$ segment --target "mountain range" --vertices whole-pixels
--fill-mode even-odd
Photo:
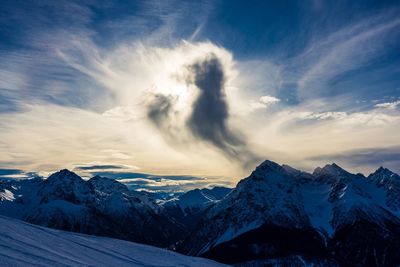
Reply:
[[[369,176],[349,173],[334,163],[309,173],[297,170],[287,165],[281,165],[267,160],[261,164],[246,178],[240,181],[235,188],[196,189],[167,199],[157,199],[156,195],[128,190],[126,186],[114,180],[97,176],[86,181],[68,170],[58,172],[44,179],[0,181],[0,214],[48,227],[94,235],[101,235],[169,248],[188,255],[206,257],[224,263],[245,266],[269,266],[291,264],[295,266],[400,266],[400,176],[382,166]]]
[[[367,177],[360,174],[351,174],[335,164],[327,165],[323,168],[317,168],[312,174],[303,172],[286,165],[279,165],[270,161],[265,161],[247,178],[240,181],[235,189],[225,198],[210,208],[204,215],[193,232],[183,243],[181,247],[182,251],[190,255],[199,255],[227,263],[249,262],[276,259],[295,261],[324,266],[396,266],[400,264],[400,256],[398,252],[400,247],[400,208],[399,204],[400,194],[400,176],[382,167]]]
[[[186,234],[184,227],[171,218],[162,213],[163,209],[144,193],[129,190],[126,186],[112,179],[96,176],[86,181],[74,173],[67,170],[62,170],[53,174],[46,179],[37,178],[25,180],[10,180],[1,182],[0,205],[0,214],[11,217],[21,219],[27,222],[57,229],[95,235],[108,236],[162,247],[166,247]]]

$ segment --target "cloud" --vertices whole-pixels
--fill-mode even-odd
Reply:
[[[151,192],[155,192],[159,191],[166,192],[182,192],[190,190],[197,188],[211,187],[218,186],[232,187],[233,185],[230,180],[225,180],[222,182],[220,182],[216,179],[211,178],[207,179],[201,178],[197,179],[188,179],[190,180],[183,179],[170,179],[166,178],[161,178],[156,180],[152,179],[142,178],[135,178],[119,179],[118,181],[128,186],[128,188],[135,190],[143,190]]]
[[[277,103],[280,102],[280,99],[273,96],[265,95],[267,96],[261,96],[258,101],[259,102],[255,102],[251,103],[251,105],[252,109],[256,110],[257,109],[267,108],[269,106]]]
[[[239,138],[227,125],[227,120],[229,116],[228,106],[225,94],[225,75],[223,67],[218,58],[212,54],[208,54],[205,58],[198,61],[189,66],[189,71],[192,76],[192,81],[199,91],[199,94],[192,107],[192,112],[187,122],[188,127],[195,136],[211,143],[233,157],[237,157],[240,151],[236,151],[236,147],[244,146],[244,141]]]
[[[18,169],[0,169],[0,176],[9,175],[19,174],[23,173],[23,171]]]
[[[355,112],[333,111],[322,112],[304,111],[295,111],[291,116],[295,125],[298,122],[303,123],[303,122],[326,123],[335,123],[336,125],[349,126],[376,126],[380,125],[385,126],[396,122],[400,120],[400,114],[389,114],[375,110],[368,111],[362,112]]]
[[[224,179],[221,177],[209,177],[185,175],[158,175],[145,173],[141,173],[122,170],[102,170],[99,169],[95,170],[90,170],[92,176],[97,175],[114,179],[128,186],[128,188],[135,190],[179,192],[186,191],[197,188],[215,186],[217,185],[231,187],[235,184],[231,179]]]
[[[241,162],[244,164],[253,163],[258,160],[257,156],[248,148],[242,134],[237,131],[232,129],[228,124],[230,115],[225,88],[228,77],[226,68],[230,66],[224,65],[224,60],[215,53],[211,52],[201,52],[194,57],[191,61],[182,65],[180,70],[185,74],[185,79],[187,86],[183,92],[190,95],[189,99],[183,109],[178,107],[179,100],[182,96],[182,92],[172,96],[171,92],[165,93],[157,93],[152,95],[147,106],[147,116],[153,124],[157,126],[162,132],[165,135],[176,144],[180,139],[182,143],[186,144],[194,141],[190,136],[210,144],[217,148],[231,159]],[[216,49],[211,47],[209,50]],[[200,43],[197,47],[202,46]]]
[[[177,99],[169,95],[155,94],[150,101],[148,105],[147,116],[157,127],[162,128],[168,132],[171,131],[171,127],[170,123],[172,118],[171,117],[173,114],[174,105]]]
[[[90,166],[78,166],[73,169],[78,170],[88,171],[103,170],[107,170],[112,169],[110,170],[117,169],[130,169],[129,167],[122,165],[92,165]]]
[[[299,113],[300,117],[301,117],[306,120],[331,120],[329,119],[335,120],[339,120],[344,119],[348,117],[348,114],[345,112],[324,112],[316,113],[310,112],[307,112],[303,113]]]
[[[272,96],[262,96],[261,98],[260,96],[259,102],[264,104],[267,105],[273,104],[278,102],[281,100],[277,98]]]
[[[345,24],[339,28],[335,25],[331,26],[338,29],[325,32],[316,32],[315,35],[321,37],[311,39],[304,51],[286,62],[286,70],[284,79],[297,82],[299,87],[298,91],[302,101],[318,97],[329,97],[332,95],[347,93],[340,87],[336,89],[334,85],[336,79],[346,79],[345,75],[352,71],[355,71],[369,64],[386,53],[391,44],[391,40],[398,38],[398,29],[400,26],[400,20],[398,17],[398,9],[389,10],[378,13],[373,16],[367,16],[360,20],[350,23]],[[357,94],[357,91],[362,91],[363,87],[359,88],[352,88],[352,94]]]
[[[380,103],[375,105],[374,107],[379,108],[391,110],[395,110],[399,105],[400,107],[400,100],[396,100],[398,101],[390,102]]]
[[[169,4],[147,1],[138,5],[142,13],[117,4],[72,6],[62,11],[63,15],[52,28],[40,24],[49,20],[43,10],[22,23],[19,19],[7,21],[5,26],[24,25],[20,40],[23,47],[11,51],[0,50],[0,152],[4,168],[54,171],[61,168],[73,168],[77,159],[96,167],[100,164],[114,166],[136,164],[143,172],[230,176],[237,179],[247,174],[256,163],[244,168],[242,163],[258,161],[256,155],[288,163],[308,164],[306,158],[353,148],[398,145],[399,115],[392,102],[377,104],[373,110],[364,110],[353,101],[360,90],[374,89],[373,84],[353,84],[347,87],[331,86],[334,82],[352,71],[368,66],[391,48],[390,40],[396,44],[399,21],[393,14],[381,13],[373,17],[363,16],[363,20],[353,20],[319,31],[320,27],[309,28],[311,37],[300,32],[296,48],[286,46],[276,53],[291,56],[277,58],[266,51],[247,54],[230,50],[215,42],[202,39],[210,30],[205,14],[209,4]],[[114,16],[113,8],[129,10],[127,16]],[[14,18],[23,18],[30,15],[28,9]],[[85,165],[89,174],[97,170]],[[196,9],[195,23],[189,20]],[[369,90],[374,94],[384,94],[379,90]],[[387,76],[371,71],[371,75]],[[22,11],[17,8],[10,8],[17,13]],[[226,47],[238,47],[227,42]],[[76,21],[67,26],[76,15]],[[50,11],[58,7],[54,3]],[[64,20],[65,14],[73,14]],[[188,42],[181,39],[194,38]],[[24,48],[30,44],[34,49]]]
[[[136,120],[140,118],[140,115],[135,112],[135,110],[133,107],[127,106],[118,106],[111,109],[105,111],[102,115],[109,118],[117,120],[126,122],[128,121],[132,121]]]
[[[32,172],[26,172],[22,170],[18,169],[0,169],[0,180],[3,179],[24,179],[33,178],[38,176],[38,173]]]

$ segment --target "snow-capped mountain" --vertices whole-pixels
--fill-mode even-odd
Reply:
[[[334,164],[315,169],[312,174],[300,171],[286,165],[280,165],[271,161],[265,161],[248,177],[240,181],[235,189],[219,188],[193,190],[185,193],[156,200],[156,195],[128,190],[126,186],[114,180],[97,176],[87,181],[67,170],[60,171],[45,179],[10,180],[0,181],[0,214],[24,220],[38,225],[89,234],[107,236],[176,249],[186,254],[206,257],[225,263],[244,264],[249,266],[280,265],[294,264],[298,266],[400,266],[400,176],[382,167],[367,177],[361,174],[353,174]]]
[[[368,177],[359,174],[354,175],[333,164],[317,169],[311,174],[299,171],[286,165],[281,166],[271,161],[264,161],[248,178],[241,180],[233,191],[206,211],[195,230],[183,243],[181,247],[182,251],[191,255],[200,255],[228,263],[247,262],[257,260],[268,260],[289,257],[299,257],[314,264],[323,261],[324,265],[361,266],[395,266],[400,264],[400,256],[397,252],[400,248],[400,222],[397,202],[399,198],[399,176],[382,167]]]
[[[102,237],[91,236],[51,229],[34,225],[0,215],[0,266],[7,266],[101,266],[155,266],[153,267],[172,266],[215,267],[224,265],[210,260],[186,256],[162,249],[120,240]]]
[[[381,167],[373,173],[367,177],[374,182],[378,188],[383,188],[385,192],[386,196],[385,200],[388,207],[400,217],[400,176],[385,168]]]
[[[53,228],[95,235],[102,235],[165,247],[171,245],[185,234],[185,230],[177,223],[163,212],[162,208],[142,193],[128,190],[126,186],[114,180],[97,176],[86,181],[74,173],[67,170],[62,170],[44,179],[37,178],[26,180],[4,181],[0,183],[1,200],[0,205],[0,214],[24,220],[36,224]]]
[[[168,200],[159,202],[165,209],[167,213],[181,223],[186,226],[189,231],[193,229],[201,218],[205,210],[219,201],[232,191],[232,189],[224,187],[215,187],[210,189],[207,188],[191,190]]]
[[[174,198],[168,200],[161,203],[164,207],[176,207],[180,209],[182,213],[186,215],[198,212],[203,210],[207,207],[217,202],[223,198],[229,193],[230,193],[232,189],[223,187],[215,187],[211,189],[205,188],[191,190],[185,193]]]

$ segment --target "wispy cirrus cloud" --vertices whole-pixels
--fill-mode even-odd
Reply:
[[[397,12],[389,11],[371,18],[367,18],[352,25],[344,27],[322,39],[312,43],[305,53],[301,54],[301,58],[306,61],[311,61],[307,68],[308,70],[302,74],[298,82],[301,89],[309,91],[311,86],[315,83],[320,86],[336,76],[342,73],[358,68],[373,59],[383,54],[385,51],[384,47],[398,31],[400,24],[400,19],[398,19]]]

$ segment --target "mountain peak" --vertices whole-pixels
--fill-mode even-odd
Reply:
[[[390,175],[394,173],[390,170],[382,166],[380,166],[374,173],[379,174],[377,173],[383,174],[383,173],[387,174],[391,174]]]
[[[331,163],[333,164],[328,164],[326,165],[322,168],[318,167],[314,170],[313,175],[318,177],[321,176],[326,175],[333,176],[337,176],[349,173],[335,163]]]
[[[395,173],[388,169],[381,166],[374,172],[369,175],[368,178],[375,180],[377,180],[384,181],[381,179],[392,179],[395,177],[400,177],[399,175]]]
[[[82,178],[73,172],[67,169],[63,169],[59,171],[54,173],[47,178],[48,181],[55,180],[75,180],[77,179],[82,180]]]
[[[41,198],[41,203],[47,203],[53,200],[64,200],[70,202],[74,204],[79,204],[87,202],[91,198],[90,193],[90,189],[86,182],[79,176],[73,172],[66,169],[63,169],[51,175],[45,180],[40,189],[38,193]]]
[[[256,170],[272,170],[276,171],[277,170],[281,170],[282,168],[283,167],[274,162],[269,160],[265,160],[265,161],[258,166],[257,166]]]

